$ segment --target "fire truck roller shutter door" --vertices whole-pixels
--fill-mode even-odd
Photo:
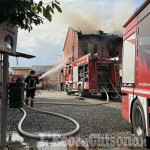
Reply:
[[[134,84],[135,82],[135,53],[136,55],[135,50],[135,45],[130,42],[130,40],[134,39],[136,38],[136,34],[135,33],[133,34],[128,38],[124,41],[123,57],[123,84],[126,83]]]
[[[78,82],[78,66],[74,66],[76,67],[73,67],[73,80],[74,84],[76,82]]]

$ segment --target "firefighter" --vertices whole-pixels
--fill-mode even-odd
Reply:
[[[26,88],[26,97],[25,102],[27,106],[28,104],[29,99],[31,96],[31,107],[33,107],[34,98],[36,89],[36,84],[39,84],[39,80],[35,75],[35,71],[33,70],[31,70],[29,76],[25,79],[25,83],[27,83]]]

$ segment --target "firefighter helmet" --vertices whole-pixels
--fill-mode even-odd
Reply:
[[[30,74],[35,74],[35,72],[36,71],[32,70],[31,69]]]

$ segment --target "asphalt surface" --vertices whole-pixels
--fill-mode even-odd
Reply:
[[[38,91],[36,97],[36,102],[55,102],[87,104],[97,104],[101,103],[101,105],[89,106],[54,105],[48,104],[34,104],[34,108],[41,110],[53,112],[62,114],[72,118],[76,120],[80,124],[80,128],[79,132],[72,137],[79,137],[84,140],[88,141],[94,137],[98,142],[101,137],[119,137],[126,138],[124,137],[134,138],[134,136],[131,132],[131,125],[122,117],[121,102],[118,98],[110,98],[110,102],[106,103],[106,99],[105,99],[100,96],[93,96],[89,98],[85,98],[85,100],[78,100],[78,95],[74,95],[68,96],[65,92],[51,91]],[[69,121],[58,117],[39,113],[24,107],[27,112],[27,116],[25,120],[22,125],[22,129],[28,133],[37,134],[43,133],[50,134],[48,133],[55,134],[64,133],[69,132],[75,128],[75,125]],[[14,109],[8,108],[8,118],[7,133],[17,132],[17,126],[20,120],[23,115],[19,109]],[[110,145],[98,145],[98,143],[94,144],[91,141],[91,149],[97,149],[97,150],[102,148],[107,149],[125,149],[123,148],[132,149],[146,149],[144,148],[131,147],[129,148],[125,147],[122,145],[118,145],[116,144],[111,147]],[[39,140],[31,139],[22,136],[25,144],[26,142],[30,148],[30,146],[34,147]]]

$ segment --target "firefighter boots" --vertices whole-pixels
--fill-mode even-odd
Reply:
[[[33,101],[31,101],[31,107],[33,107]]]
[[[28,100],[27,101],[26,99],[25,104],[28,105]]]

